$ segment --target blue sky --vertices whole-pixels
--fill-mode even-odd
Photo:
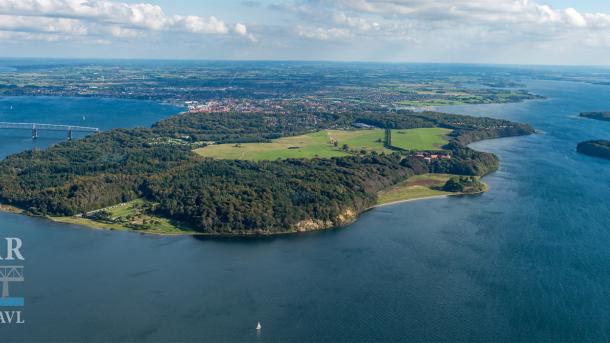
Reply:
[[[610,1],[590,0],[333,0],[208,0],[204,1],[186,0],[0,0],[0,57],[136,58],[179,59],[341,60],[354,61],[431,62],[504,63],[511,64],[610,64]]]
[[[553,6],[559,8],[565,8],[572,7],[580,11],[601,12],[610,13],[610,1],[598,0],[582,0],[578,1],[570,0],[555,0],[551,1],[543,1],[540,3],[545,3]]]

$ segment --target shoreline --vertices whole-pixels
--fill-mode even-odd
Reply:
[[[246,238],[281,236],[320,231],[324,231],[340,229],[357,221],[362,214],[374,209],[405,203],[425,200],[447,198],[453,196],[482,194],[488,191],[488,187],[484,183],[485,189],[479,192],[469,193],[459,192],[448,194],[417,196],[405,199],[392,201],[385,203],[378,203],[367,208],[354,215],[350,220],[335,226],[330,226],[312,229],[304,229],[292,228],[282,231],[272,231],[259,230],[255,232],[219,233],[212,233],[198,232],[191,229],[185,228],[184,232],[170,232],[143,230],[139,230],[116,224],[108,224],[86,219],[88,222],[78,221],[83,219],[76,216],[62,217],[40,216],[28,214],[26,211],[13,206],[0,203],[0,212],[24,215],[31,217],[43,218],[50,221],[61,224],[66,224],[87,229],[109,231],[122,231],[153,236],[185,236],[219,238],[237,238],[242,237]],[[473,143],[495,139],[508,138],[513,138],[530,134],[522,134],[513,136],[493,137],[487,138],[472,142],[468,146]],[[186,113],[184,110],[178,113]]]
[[[25,211],[13,206],[0,203],[0,212],[10,213],[15,214],[26,215],[25,212]]]
[[[453,194],[437,195],[427,196],[415,198],[400,200],[390,202],[386,203],[378,204],[369,208],[367,210],[384,207],[394,205],[411,202],[414,202],[423,200],[434,199],[447,198],[453,196],[460,195],[464,195],[461,193],[457,193],[459,194]]]
[[[127,232],[150,236],[175,237],[183,237],[187,236],[198,237],[223,238],[247,238],[283,236],[341,229],[357,221],[362,214],[375,209],[404,203],[435,199],[448,198],[454,196],[484,194],[487,190],[487,186],[484,191],[473,193],[460,193],[440,195],[425,196],[389,202],[372,206],[367,208],[358,214],[351,220],[345,224],[331,227],[304,231],[292,230],[273,232],[240,233],[228,234],[219,233],[187,232],[178,232],[174,233],[166,232],[147,232],[144,230],[136,230],[126,227],[117,228],[109,227],[104,227],[104,223],[99,223],[92,221],[89,223],[83,223],[71,222],[68,220],[60,220],[63,218],[78,218],[76,217],[62,217],[36,216],[27,214],[22,210],[10,205],[0,204],[0,212],[15,214],[35,218],[41,218],[56,223],[76,226],[91,230],[110,231],[118,231]]]
[[[367,211],[372,209],[384,207],[403,203],[414,202],[423,200],[436,199],[447,198],[461,196],[465,196],[478,195],[486,193],[489,189],[487,184],[483,183],[485,187],[485,189],[481,191],[472,193],[458,192],[450,194],[435,195],[429,196],[420,197],[408,199],[394,201],[386,203],[378,204],[367,209]]]

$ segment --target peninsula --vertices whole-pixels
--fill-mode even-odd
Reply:
[[[274,116],[264,113],[184,113],[156,123],[151,128],[117,129],[73,141],[60,143],[41,151],[28,151],[10,156],[0,163],[0,202],[31,215],[47,216],[55,220],[115,229],[127,229],[150,233],[226,235],[262,235],[316,230],[342,226],[355,220],[360,213],[378,203],[380,195],[416,175],[443,174],[478,177],[496,170],[499,162],[495,155],[471,150],[466,145],[476,140],[530,134],[535,132],[530,126],[496,119],[430,112],[396,111],[381,108],[374,110],[334,113],[323,113],[307,109]],[[450,178],[436,190],[458,192],[477,183],[471,178]]]

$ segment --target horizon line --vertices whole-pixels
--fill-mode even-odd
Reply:
[[[437,65],[461,65],[484,66],[528,67],[593,67],[610,68],[610,64],[555,64],[527,63],[498,63],[476,62],[452,62],[398,61],[350,60],[335,60],[313,59],[309,60],[291,59],[212,59],[170,58],[153,58],[139,57],[135,58],[113,57],[34,57],[30,56],[22,57],[18,57],[0,56],[0,60],[52,60],[81,61],[139,61],[194,62],[274,62],[315,63],[337,63],[346,64],[350,63],[361,64],[404,64]]]

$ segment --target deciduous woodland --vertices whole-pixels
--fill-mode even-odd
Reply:
[[[428,112],[391,111],[385,110],[346,114],[326,114],[302,110],[280,115],[231,113],[181,114],[157,123],[150,128],[116,129],[71,142],[63,142],[41,151],[29,151],[10,156],[0,163],[0,202],[23,209],[31,215],[70,216],[141,198],[151,204],[150,211],[159,216],[186,223],[196,231],[212,234],[263,234],[327,228],[350,222],[358,214],[376,203],[376,193],[417,174],[438,173],[478,176],[494,171],[499,165],[495,155],[471,150],[465,144],[483,139],[531,134],[535,131],[530,126],[502,120]],[[352,151],[345,157],[299,159],[281,159],[270,161],[220,160],[200,156],[192,151],[210,144],[229,143],[266,142],[280,137],[300,135],[326,129],[353,130],[356,123],[382,128],[403,129],[439,127],[451,130],[448,144],[442,148],[453,158],[426,161],[413,157],[412,152],[378,153],[374,151]]]

